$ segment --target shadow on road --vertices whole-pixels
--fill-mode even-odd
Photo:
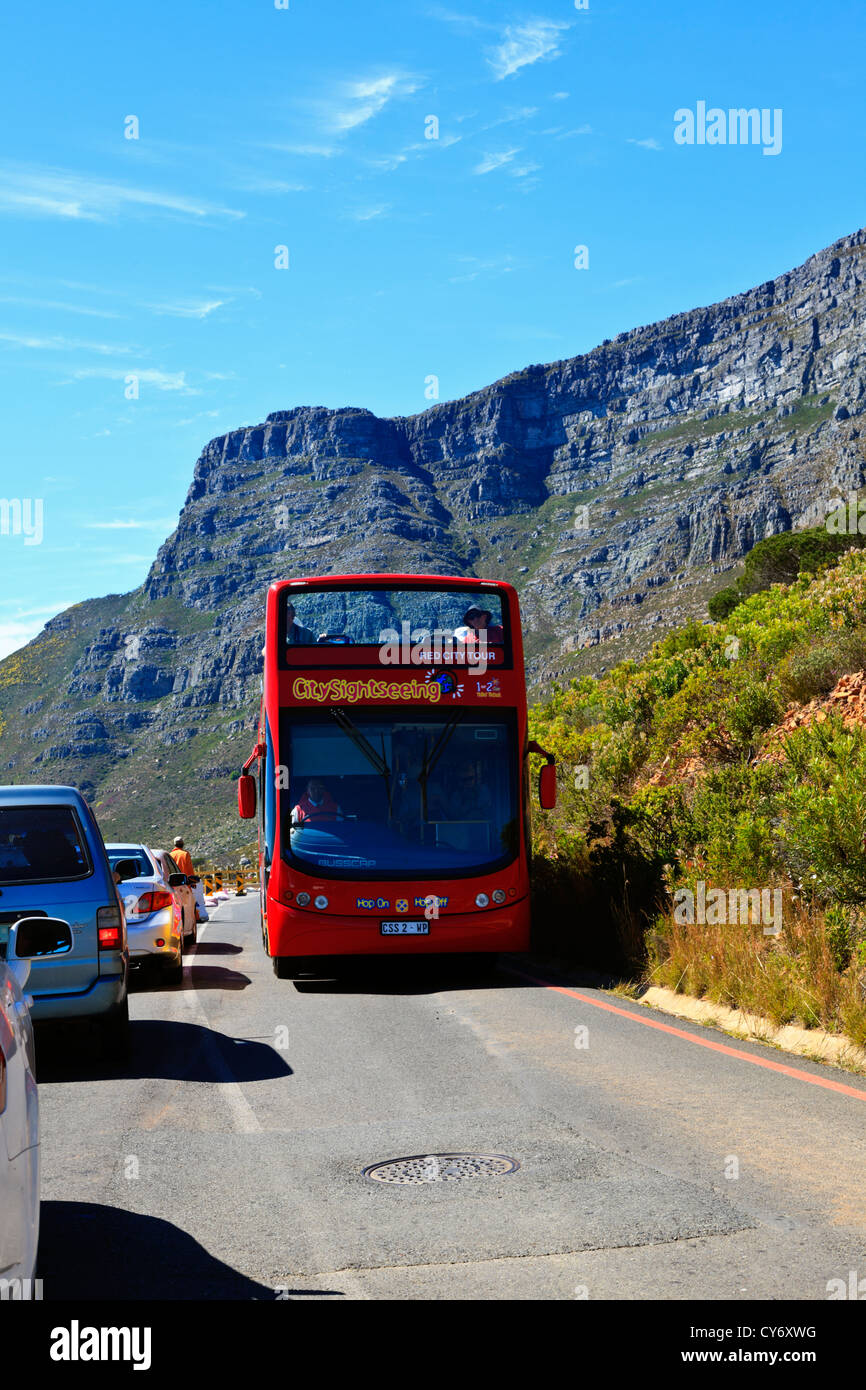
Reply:
[[[342,1296],[342,1291],[270,1287],[247,1277],[210,1254],[195,1239],[170,1222],[154,1216],[132,1213],[118,1207],[80,1202],[44,1201],[41,1208],[41,1224],[37,1275],[44,1281],[44,1300],[176,1300],[191,1299],[272,1301],[284,1296]]]
[[[247,1082],[291,1076],[292,1070],[273,1047],[256,1040],[233,1038],[194,1023],[153,1020],[137,1020],[130,1023],[130,1055],[126,1062],[113,1062],[100,1056],[98,1037],[86,1021],[38,1024],[36,1030],[37,1069],[39,1083],[85,1081],[123,1077],[130,1079],[152,1078],[209,1082],[239,1081]]]
[[[196,964],[197,959],[201,953],[201,947],[191,956],[188,949],[184,955],[184,973],[182,985],[170,985],[159,968],[148,962],[130,969],[129,988],[131,994],[181,990],[186,989],[222,989],[233,991],[245,989],[251,982],[249,976],[219,965]],[[243,949],[226,946],[219,949],[227,953],[235,951],[239,952]]]
[[[301,973],[299,969],[288,983],[300,993],[345,994],[420,995],[449,991],[532,987],[530,982],[498,967],[495,961],[457,955],[453,957],[397,958],[369,957],[322,961]]]
[[[195,958],[205,955],[232,954],[240,954],[243,950],[243,946],[222,942],[213,942],[209,941],[200,941],[192,948]],[[187,955],[190,949],[187,948]]]

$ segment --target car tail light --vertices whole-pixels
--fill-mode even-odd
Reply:
[[[138,914],[144,915],[171,907],[174,901],[173,896],[168,890],[156,890],[141,895],[138,900],[136,910]]]
[[[119,906],[110,906],[97,909],[97,930],[99,951],[122,949],[123,941],[123,921]]]

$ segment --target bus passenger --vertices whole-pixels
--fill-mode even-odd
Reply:
[[[342,810],[321,779],[315,777],[308,780],[305,791],[292,811],[292,825],[297,828],[308,822],[312,825],[324,821],[334,821],[343,817]]]
[[[286,640],[288,645],[312,645],[316,643],[316,639],[312,631],[295,621],[295,608],[291,603],[286,606],[287,630]]]
[[[492,615],[490,611],[482,609],[476,606],[471,606],[464,615],[463,623],[468,630],[468,634],[460,639],[466,642],[477,642],[483,632],[488,645],[502,645],[504,641],[504,630],[500,624],[492,624]]]

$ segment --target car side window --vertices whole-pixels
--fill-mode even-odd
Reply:
[[[172,874],[180,872],[175,862],[170,855],[166,854],[165,858],[166,862],[167,874]]]

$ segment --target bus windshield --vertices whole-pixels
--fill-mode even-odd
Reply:
[[[295,588],[283,592],[281,623],[284,645],[288,647],[318,645],[383,645],[406,634],[419,634],[414,640],[432,642],[436,633],[445,634],[456,642],[474,642],[481,631],[486,632],[488,644],[501,646],[504,641],[503,605],[499,592],[478,590],[387,589],[371,587],[322,590]]]
[[[435,714],[353,710],[311,714],[284,711],[281,722],[280,739],[285,784],[280,789],[283,857],[321,875],[357,878],[412,874],[458,876],[501,867],[513,860],[518,850],[518,796],[515,760],[516,737],[512,711],[488,712],[465,708]]]

